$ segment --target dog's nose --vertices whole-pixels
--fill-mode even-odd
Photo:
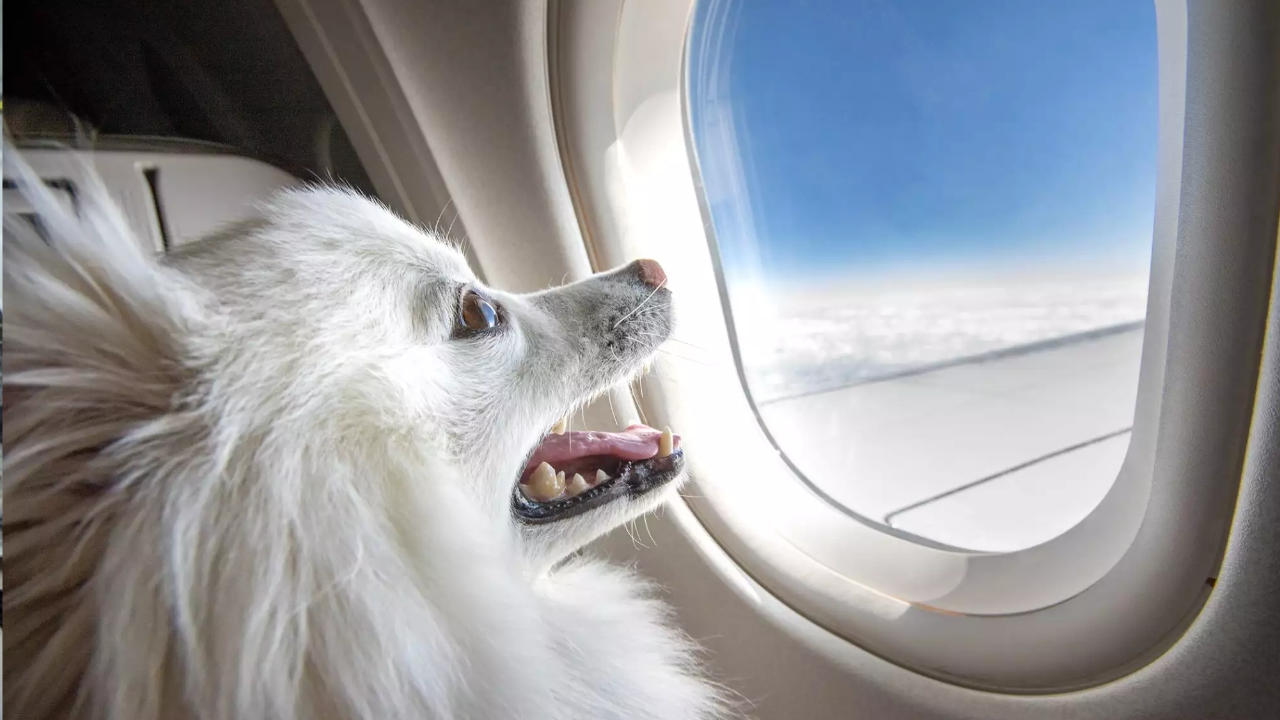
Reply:
[[[632,263],[632,269],[640,280],[647,285],[654,288],[662,287],[666,282],[667,277],[661,266],[657,261],[650,259],[641,259]]]

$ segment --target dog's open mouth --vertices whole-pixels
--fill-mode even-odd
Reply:
[[[683,468],[684,456],[678,436],[643,425],[633,425],[618,433],[596,431],[553,431],[545,436],[532,453],[513,492],[513,512],[518,519],[527,523],[545,523],[567,518],[624,497],[638,497],[675,479]]]

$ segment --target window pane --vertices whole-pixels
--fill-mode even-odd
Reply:
[[[1156,62],[1154,8],[1149,0],[1059,2],[946,0],[765,3],[709,0],[700,3],[691,36],[689,100],[693,138],[727,285],[747,388],[777,444],[808,482],[853,513],[945,544],[1003,552],[1043,542],[1073,526],[1101,500],[1120,467],[1132,425],[1144,320],[1155,182]]]

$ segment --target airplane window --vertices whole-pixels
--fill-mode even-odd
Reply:
[[[1073,526],[1101,501],[1120,469],[1133,421],[1145,314],[1155,188],[1157,67],[1154,7],[1148,0],[1041,3],[1007,0],[894,3],[877,0],[762,3],[710,0],[699,4],[689,42],[710,52],[691,53],[688,86],[691,130],[731,311],[745,384],[765,428],[803,479],[834,502],[871,521],[945,545],[980,551],[1012,551],[1045,542]]]

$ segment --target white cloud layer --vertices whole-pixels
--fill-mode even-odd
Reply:
[[[1029,279],[959,283],[951,282],[906,288],[773,290],[748,292],[735,286],[733,300],[742,357],[752,392],[758,402],[847,385],[959,358],[988,353],[1142,320],[1146,311],[1146,277]]]

